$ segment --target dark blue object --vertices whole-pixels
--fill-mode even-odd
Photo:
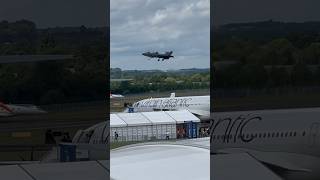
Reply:
[[[192,123],[192,136],[193,138],[197,138],[197,123]]]
[[[58,145],[60,146],[60,161],[63,162],[69,162],[76,161],[76,147],[75,145],[63,144]]]
[[[134,113],[134,108],[130,107],[128,109],[129,114],[130,113]]]

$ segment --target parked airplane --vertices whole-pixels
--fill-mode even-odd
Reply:
[[[120,94],[114,94],[110,93],[110,98],[123,98],[124,96]]]
[[[300,109],[264,110],[260,111],[247,111],[231,112],[215,113],[210,125],[211,136],[210,140],[212,165],[214,179],[258,179],[255,173],[258,172],[264,175],[263,179],[286,179],[293,180],[304,179],[313,180],[320,179],[320,108],[304,108]],[[104,122],[91,127],[86,130],[77,132],[72,143],[105,144],[109,143],[109,138],[108,123]],[[244,173],[248,168],[250,173]]]
[[[36,106],[32,105],[27,105],[21,104],[17,105],[11,104],[5,104],[1,102],[0,103],[0,117],[7,116],[23,115],[38,114],[46,113],[46,111],[40,109]]]
[[[0,64],[21,63],[39,62],[56,61],[69,60],[74,58],[74,56],[72,55],[1,55],[0,58]],[[33,105],[27,105],[21,104],[17,105],[13,104],[5,104],[0,102],[0,117],[3,116],[11,116],[25,114],[35,114],[44,113],[46,112]]]
[[[171,96],[168,98],[155,98],[145,99],[137,102],[133,104],[132,109],[133,107],[133,112],[139,112],[160,111],[171,111],[185,109],[189,110],[192,113],[196,115],[205,117],[209,117],[210,113],[210,96],[191,96],[179,97],[175,97],[175,93],[171,93]]]
[[[163,62],[165,59],[170,59],[172,57],[173,59],[174,55],[173,57],[172,54],[173,53],[171,50],[170,52],[166,52],[162,54],[157,52],[146,52],[141,54],[150,58],[158,58],[158,60],[159,62],[161,58]]]

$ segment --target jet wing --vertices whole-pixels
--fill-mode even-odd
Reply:
[[[301,159],[303,159],[309,162],[316,162],[319,160],[316,158],[311,156],[293,153],[281,152],[265,152],[248,149],[236,148],[229,148],[231,149],[226,149],[218,152],[227,153],[233,153],[231,154],[238,153],[246,153],[257,160],[257,161],[262,162],[266,164],[272,165],[283,169],[291,171],[298,171],[311,172],[311,170],[305,167],[299,166],[296,164],[301,164]]]
[[[211,155],[211,176],[213,176],[213,180],[220,180],[224,179],[229,180],[251,179],[268,180],[282,180],[282,178],[280,177],[261,163],[247,153],[238,153],[234,154],[217,154]]]
[[[210,116],[210,112],[208,111],[202,110],[188,109],[192,114],[200,116],[209,117]]]

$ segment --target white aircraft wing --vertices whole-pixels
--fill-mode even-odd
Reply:
[[[172,141],[164,142],[145,143],[127,146],[112,150],[110,151],[111,159],[110,163],[111,165],[111,177],[117,180],[167,180],[210,180],[210,163],[209,139],[202,139],[186,140],[174,142]]]
[[[208,111],[202,110],[192,109],[188,109],[191,113],[195,115],[209,117],[210,116],[210,112]]]
[[[269,169],[253,157],[246,153],[238,153],[234,154],[217,154],[211,155],[211,175],[213,178],[213,180],[219,180],[223,179],[230,180],[250,179],[269,180],[281,180],[283,179]]]
[[[267,164],[275,166],[286,170],[293,171],[298,171],[311,172],[311,170],[306,167],[302,167],[301,164],[301,159],[304,159],[309,162],[317,162],[318,160],[311,156],[293,153],[281,152],[269,152],[257,151],[249,149],[237,148],[232,148],[228,149],[225,149],[218,152],[230,154],[244,153],[249,155],[257,161]]]

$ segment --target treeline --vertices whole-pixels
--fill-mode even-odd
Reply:
[[[222,70],[217,69],[214,73],[213,79],[214,83],[214,87],[219,88],[250,88],[254,89],[282,87],[315,87],[320,85],[320,66],[308,66],[302,63],[299,63],[291,66],[265,66],[261,64],[237,64],[231,65],[226,68]]]
[[[113,77],[123,78],[125,80],[113,81],[111,79],[111,91],[114,93],[119,93],[123,94],[136,93],[150,92],[157,91],[161,92],[162,91],[170,91],[188,89],[208,89],[210,85],[210,75],[209,70],[203,72],[203,71],[191,73],[186,73],[186,71],[165,72],[163,71],[153,71],[149,72],[143,71],[122,71],[119,69],[112,69],[110,74],[113,74]]]
[[[67,28],[62,27],[54,28],[38,29],[33,22],[24,20],[10,23],[6,21],[0,22],[0,55],[18,55],[41,54],[64,54],[73,55],[74,59],[66,61],[27,63],[0,64],[0,100],[9,103],[21,103],[44,104],[98,100],[104,100],[107,94],[106,89],[107,86],[106,81],[107,74],[106,69],[107,51],[107,32],[106,28],[69,27]]]
[[[259,88],[317,86],[320,86],[320,71],[319,67],[320,63],[320,30],[320,22],[298,23],[286,23],[267,21],[266,22],[246,23],[242,23],[227,25],[220,28],[215,34],[215,40],[213,53],[213,61],[215,64],[224,63],[229,63],[223,68],[216,68],[213,73],[214,87],[219,88]]]

